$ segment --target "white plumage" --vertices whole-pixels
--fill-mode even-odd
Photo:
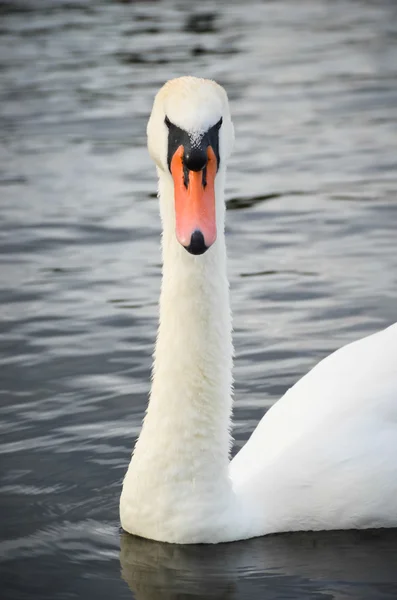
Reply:
[[[168,82],[157,94],[148,127],[148,146],[158,170],[160,208],[163,226],[163,275],[160,302],[160,320],[153,367],[153,381],[147,414],[124,481],[120,504],[121,524],[127,532],[162,541],[183,543],[232,541],[281,531],[360,528],[397,526],[397,325],[348,345],[323,360],[284,395],[265,415],[247,443],[233,460],[229,462],[232,400],[232,329],[226,268],[224,187],[227,159],[233,146],[233,131],[226,94],[220,86],[208,80],[185,77]],[[215,181],[217,241],[203,256],[192,256],[176,241],[173,179],[167,165],[167,128],[164,122],[165,114],[174,124],[190,133],[204,131],[223,118],[220,134],[220,167]]]

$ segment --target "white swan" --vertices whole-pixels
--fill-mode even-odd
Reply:
[[[381,527],[397,526],[397,325],[348,345],[323,360],[291,389],[267,412],[245,446],[230,463],[232,399],[232,330],[226,269],[224,188],[226,164],[233,142],[233,130],[226,93],[216,82],[189,77],[169,81],[157,94],[148,125],[148,149],[157,166],[162,224],[163,275],[160,302],[160,321],[154,359],[153,380],[147,414],[124,481],[120,504],[121,525],[126,531],[147,538],[174,543],[225,542],[284,531]]]

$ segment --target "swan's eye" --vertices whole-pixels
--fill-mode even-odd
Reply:
[[[219,121],[213,126],[214,129],[219,131],[220,128],[223,122],[223,118],[221,117]]]
[[[166,125],[168,128],[169,129],[172,124],[170,120],[169,120],[167,116],[166,115],[164,121]]]

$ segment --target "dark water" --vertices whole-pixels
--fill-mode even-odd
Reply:
[[[397,4],[393,2],[338,1],[208,2],[17,1],[0,2],[0,258],[1,262],[0,539],[1,598],[9,599],[130,598],[145,599],[193,597],[291,599],[380,599],[397,597],[397,533],[392,531],[284,535],[213,547],[180,548],[119,535],[118,508],[120,485],[142,418],[147,397],[160,280],[159,223],[154,169],[145,149],[145,127],[154,93],[168,77],[190,73],[216,78],[229,92],[236,130],[236,149],[229,169],[227,227],[230,277],[235,321],[236,369],[235,450],[242,445],[263,413],[294,381],[326,354],[344,343],[397,321]]]

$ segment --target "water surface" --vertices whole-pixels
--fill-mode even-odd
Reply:
[[[396,532],[356,532],[285,535],[214,547],[179,548],[119,535],[118,510],[120,486],[145,409],[157,319],[157,301],[160,281],[159,222],[154,168],[145,149],[145,128],[154,93],[166,79],[186,73],[215,78],[228,90],[236,131],[236,148],[230,164],[227,189],[227,236],[236,346],[235,452],[245,441],[264,412],[318,360],[341,345],[396,321],[397,265],[397,8],[395,2],[355,1],[201,2],[197,5],[179,1],[140,2],[19,0],[0,3],[0,252],[1,384],[0,407],[0,560],[2,597],[7,599],[120,598],[176,598],[188,593],[193,597],[244,598],[397,598]]]

